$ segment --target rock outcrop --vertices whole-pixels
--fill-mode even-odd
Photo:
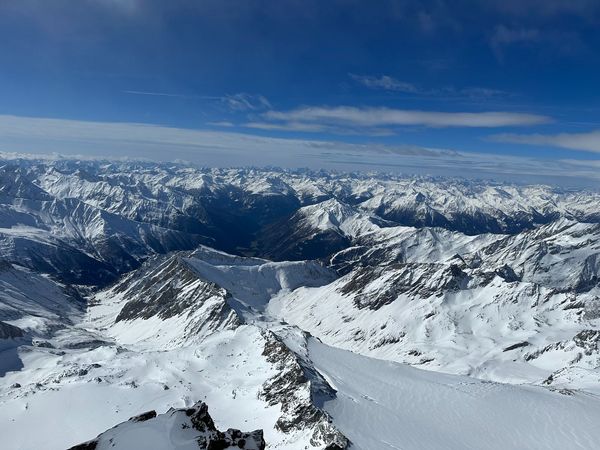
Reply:
[[[149,411],[133,417],[126,421],[101,434],[93,440],[72,447],[68,450],[101,450],[105,449],[116,450],[141,450],[153,449],[170,450],[195,448],[199,450],[219,450],[232,449],[265,450],[265,443],[262,430],[258,430],[251,432],[245,432],[235,429],[229,429],[223,432],[217,429],[208,411],[208,407],[204,402],[199,402],[190,408],[172,409],[163,414],[157,415],[155,411]]]

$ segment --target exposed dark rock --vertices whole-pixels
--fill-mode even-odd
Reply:
[[[152,410],[146,412],[133,417],[129,419],[129,421],[136,422],[142,422],[156,417],[157,415],[156,411]]]
[[[35,339],[31,342],[34,347],[45,348],[54,348],[54,347],[50,342],[42,340]]]
[[[23,330],[17,327],[4,322],[0,321],[0,339],[12,339],[22,337],[24,336]]]
[[[223,432],[216,429],[214,422],[208,412],[208,406],[202,402],[198,402],[193,407],[182,409],[170,409],[166,414],[157,416],[156,411],[150,411],[131,418],[126,422],[118,425],[101,434],[95,439],[70,448],[69,450],[96,450],[97,448],[108,449],[112,447],[119,441],[121,428],[125,426],[133,426],[140,422],[147,422],[149,427],[153,421],[160,420],[169,415],[169,422],[174,423],[173,428],[164,429],[164,422],[156,429],[163,430],[170,435],[181,430],[194,429],[197,433],[195,439],[199,450],[222,450],[230,448],[265,450],[265,444],[262,429],[251,432],[242,432],[233,428]]]
[[[225,327],[235,328],[241,322],[227,302],[229,294],[226,290],[214,283],[201,279],[191,267],[179,256],[174,256],[163,261],[159,259],[149,261],[146,265],[112,288],[115,293],[124,293],[129,300],[123,307],[116,318],[116,322],[138,319],[146,319],[156,316],[165,319],[191,312],[209,299],[214,298],[220,298],[221,302],[214,302],[207,314],[203,319],[203,324],[208,324],[214,328]],[[189,333],[195,333],[192,328]]]
[[[98,445],[98,441],[96,440],[92,440],[69,448],[68,450],[96,450]]]
[[[453,264],[447,265],[428,263],[402,263],[383,266],[367,266],[359,268],[349,276],[347,281],[339,290],[342,294],[354,296],[354,303],[359,308],[369,308],[375,310],[394,301],[401,295],[407,295],[419,298],[427,298],[433,295],[442,295],[447,292],[455,292],[466,287],[469,277],[458,265]],[[369,283],[385,279],[385,289],[368,290]]]
[[[347,448],[349,441],[340,431],[335,428],[328,414],[315,405],[315,396],[333,396],[335,392],[314,369],[306,366],[299,357],[286,346],[279,338],[269,331],[263,331],[266,342],[263,354],[270,363],[274,364],[278,373],[264,384],[260,396],[270,404],[275,405],[280,404],[282,413],[276,423],[276,428],[286,433],[298,430],[312,429],[311,444],[315,446],[328,445],[336,445],[343,450]],[[310,395],[308,399],[301,393],[307,389]]]
[[[67,349],[91,349],[109,345],[110,343],[107,341],[99,339],[95,339],[84,339],[71,342],[66,342],[60,347]]]
[[[600,342],[600,330],[593,330],[590,329],[581,331],[574,336],[573,340],[577,346],[583,348],[586,355],[590,355],[595,352],[599,352]]]
[[[374,343],[369,346],[370,349],[375,349],[381,347],[398,343],[402,341],[405,336],[404,332],[401,331],[394,335],[389,334],[383,337]]]
[[[204,434],[204,436],[198,439],[199,448],[209,450],[220,450],[232,447],[237,447],[241,449],[256,447],[259,450],[265,450],[265,443],[262,430],[257,430],[249,433],[245,433],[235,429],[229,429],[224,432],[217,430],[211,417],[208,412],[208,406],[202,402],[198,402],[191,408],[185,409],[185,415],[188,416],[194,429]]]
[[[524,342],[517,343],[509,346],[503,349],[503,352],[505,352],[517,349],[518,348],[525,347],[530,345],[530,343],[526,341],[522,341]]]
[[[521,281],[521,277],[519,277],[511,267],[507,265],[503,265],[503,266],[497,269],[496,270],[496,274],[508,282],[512,282]]]

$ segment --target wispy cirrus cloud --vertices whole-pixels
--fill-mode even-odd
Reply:
[[[272,106],[268,99],[262,95],[243,93],[236,93],[238,94],[227,95],[222,98],[229,108],[235,111],[255,111],[268,109],[272,108]]]
[[[134,95],[151,96],[162,97],[185,98],[195,98],[195,96],[189,95],[172,93],[158,92],[148,91],[128,90],[124,90],[123,93]],[[217,99],[220,97],[210,97],[209,98]]]
[[[238,112],[247,111],[259,111],[272,108],[271,104],[265,96],[258,94],[240,93],[228,94],[221,96],[198,95],[153,91],[129,90],[124,90],[123,93],[135,95],[161,97],[204,100],[209,100],[218,102],[226,106],[229,110]]]
[[[549,135],[547,134],[498,134],[492,136],[488,139],[499,142],[505,142],[517,144],[541,146],[548,146],[594,153],[600,153],[600,129],[583,133],[562,133]]]
[[[331,127],[314,123],[309,123],[295,122],[290,122],[281,123],[259,122],[248,122],[243,125],[246,128],[250,128],[260,130],[289,131],[312,132],[332,132]]]
[[[245,124],[257,129],[260,123],[264,128],[277,126],[281,129],[288,127],[301,131],[299,126],[310,127],[328,127],[334,130],[359,130],[377,132],[380,128],[384,131],[394,127],[419,126],[435,128],[457,127],[476,128],[486,128],[537,125],[552,122],[551,118],[543,115],[497,111],[485,112],[448,112],[394,109],[383,107],[364,107],[339,106],[335,107],[303,107],[288,111],[267,111],[261,115],[263,121]]]
[[[403,81],[388,75],[375,76],[371,75],[359,75],[351,73],[348,75],[352,80],[370,89],[381,90],[417,95],[443,97],[456,97],[474,99],[488,99],[494,97],[507,97],[511,95],[508,92],[497,89],[482,87],[476,87],[455,88],[451,86],[445,86],[437,88],[425,88],[409,82]]]

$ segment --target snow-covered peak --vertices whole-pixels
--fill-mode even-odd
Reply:
[[[334,198],[322,202],[301,208],[298,212],[300,219],[304,225],[318,231],[327,231],[331,230],[336,231],[353,238],[372,232],[379,230],[380,226],[376,222],[384,223],[380,219],[378,220]]]

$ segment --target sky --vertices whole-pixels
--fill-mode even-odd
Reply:
[[[386,169],[398,171],[455,175],[496,175],[525,181],[539,179],[582,181],[592,185],[600,182],[600,74],[600,2],[593,0],[376,0],[169,0],[0,0],[0,151],[95,156],[143,157],[162,160],[187,160],[200,165],[270,165],[351,169]]]

